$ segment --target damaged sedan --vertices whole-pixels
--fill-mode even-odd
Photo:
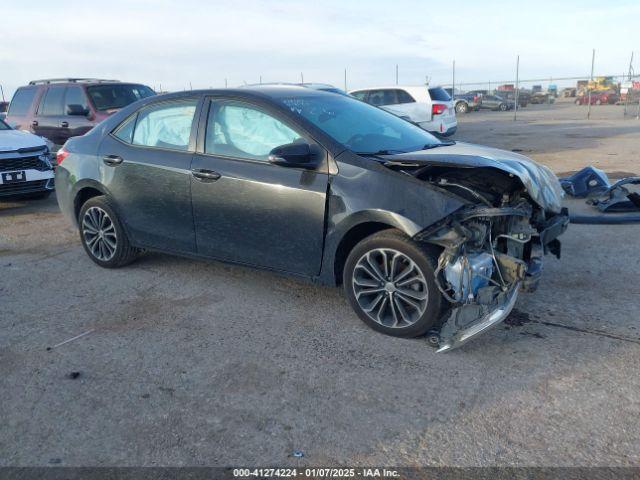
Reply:
[[[80,240],[90,259],[108,269],[129,264],[144,251],[150,250],[237,263],[305,277],[324,284],[341,285],[356,314],[373,329],[396,337],[426,336],[441,352],[455,348],[507,318],[521,291],[533,291],[541,278],[544,254],[560,255],[559,236],[567,229],[568,214],[561,206],[562,190],[553,172],[523,156],[490,148],[439,139],[393,114],[346,96],[299,87],[274,85],[249,88],[182,92],[144,99],[123,109],[85,135],[69,140],[59,152],[55,186],[61,209],[79,229]]]

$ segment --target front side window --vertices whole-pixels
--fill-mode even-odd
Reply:
[[[67,87],[65,98],[65,114],[68,114],[70,110],[70,105],[78,105],[84,109],[88,111],[88,106],[86,97],[82,88],[77,86]]]
[[[395,92],[395,90],[374,90],[370,92],[367,102],[371,104],[376,106],[380,106],[393,105],[397,103]]]
[[[155,95],[155,92],[148,87],[143,85],[119,84],[104,84],[100,85],[95,85],[87,87],[87,91],[95,107],[99,111],[105,111],[121,109],[138,100]]]
[[[364,101],[366,96],[368,92],[366,91],[360,91],[356,92],[352,92],[350,95],[359,100]]]
[[[240,102],[230,101],[214,101],[210,104],[205,141],[205,152],[210,154],[258,160],[267,160],[270,153],[276,147],[295,142],[301,138],[299,134],[279,120],[258,107]]]
[[[157,104],[142,110],[138,114],[131,142],[136,145],[184,151],[188,150],[193,121],[198,100],[193,98],[188,100]]]
[[[395,153],[421,150],[431,145],[438,145],[442,143],[432,135],[420,128],[386,111],[350,97],[334,95],[336,96],[308,96],[286,97],[279,100],[294,113],[303,117],[338,142],[353,151],[360,154],[383,152]]]
[[[63,106],[66,87],[62,86],[50,86],[47,91],[41,103],[38,111],[38,115],[45,116],[56,116],[63,115]]]
[[[8,111],[8,115],[17,116],[22,116],[27,114],[37,91],[37,87],[28,87],[26,88],[19,88],[15,93],[11,101]]]

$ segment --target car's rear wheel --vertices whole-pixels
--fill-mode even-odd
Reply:
[[[597,105],[601,105],[602,103],[603,102],[599,99],[595,101],[596,106]]]
[[[506,111],[508,109],[508,105],[504,103],[502,103],[501,105],[500,103],[499,109],[502,111]]]
[[[366,238],[356,245],[349,255],[344,268],[343,283],[344,289],[351,305],[361,319],[371,328],[389,335],[400,337],[413,337],[423,335],[437,323],[441,313],[442,297],[435,283],[435,269],[438,253],[436,249],[415,242],[399,231],[393,230],[385,230]]]
[[[469,107],[467,103],[465,102],[460,102],[456,104],[455,109],[456,113],[460,114],[464,114],[468,112],[469,111]]]
[[[132,262],[138,254],[138,250],[131,246],[121,222],[118,218],[115,210],[104,195],[89,199],[81,208],[78,219],[80,235],[83,246],[90,258],[97,264],[106,268],[117,268]]]

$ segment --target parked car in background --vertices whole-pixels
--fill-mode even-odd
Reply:
[[[562,97],[565,98],[569,98],[576,97],[577,91],[577,89],[572,87],[567,87],[569,88],[564,88],[562,91]]]
[[[532,291],[540,280],[544,253],[561,254],[558,236],[564,232],[569,218],[562,206],[562,188],[552,171],[521,155],[507,151],[439,139],[408,121],[351,97],[300,87],[266,86],[261,87],[182,92],[145,99],[122,110],[85,135],[70,139],[59,152],[56,174],[57,197],[61,209],[77,228],[87,256],[100,267],[113,268],[132,263],[144,248],[270,269],[342,287],[355,313],[373,329],[397,337],[416,337],[431,331],[428,339],[442,351],[453,349],[505,319],[513,307],[521,290]]]
[[[481,109],[485,109],[505,111],[513,109],[516,103],[512,100],[505,99],[499,96],[495,95],[487,94],[482,96],[482,100],[480,106]]]
[[[471,110],[478,110],[480,106],[481,100],[481,95],[477,94],[469,93],[458,93],[452,94],[452,88],[445,88],[450,97],[452,97],[454,102],[454,107],[457,114],[462,114],[467,113]]]
[[[618,101],[620,97],[617,93],[613,92],[591,92],[591,105],[614,104]],[[585,93],[585,95],[577,97],[575,101],[575,105],[587,105],[589,102],[589,95]]]
[[[525,107],[529,104],[531,95],[527,91],[521,90],[517,94],[518,102],[518,108]],[[516,90],[502,90],[497,93],[498,96],[510,102],[512,102],[515,106],[516,96]]]
[[[27,132],[13,129],[6,123],[0,119],[0,197],[14,196],[19,195],[34,198],[42,198],[48,196],[54,188],[54,173],[51,161],[51,153],[46,139]]]
[[[3,120],[5,117],[6,119],[6,114],[9,104],[9,102],[0,102],[0,120]]]
[[[415,86],[402,86],[396,85],[353,90],[348,93],[352,96],[372,105],[379,107],[416,124],[425,130],[444,136],[452,135],[457,130],[457,121],[455,113],[454,103],[448,93],[441,87]]]
[[[146,85],[125,83],[114,80],[68,78],[31,81],[28,85],[17,89],[11,101],[6,118],[7,123],[16,129],[27,130],[37,135],[47,138],[57,146],[62,145],[67,139],[84,134],[101,121],[122,108],[138,100],[154,95],[154,91]]]
[[[530,104],[547,104],[554,103],[555,99],[555,98],[547,93],[541,92],[539,91],[532,94],[529,100]]]

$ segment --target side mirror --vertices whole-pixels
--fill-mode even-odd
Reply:
[[[67,106],[67,115],[76,116],[86,116],[90,113],[89,110],[81,105],[77,104],[71,104]]]
[[[293,167],[310,169],[315,168],[318,162],[319,155],[317,151],[317,147],[312,146],[306,143],[290,143],[275,148],[269,153],[268,161],[273,164],[285,167]]]

